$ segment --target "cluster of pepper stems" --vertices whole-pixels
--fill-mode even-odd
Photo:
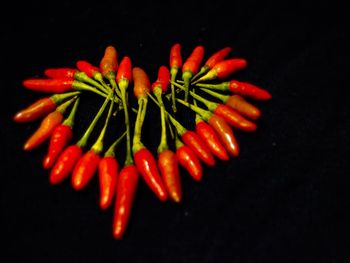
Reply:
[[[239,146],[234,133],[237,131],[254,132],[257,128],[255,121],[261,117],[261,111],[248,100],[268,100],[272,98],[269,92],[253,84],[231,79],[232,74],[247,67],[247,60],[240,58],[228,58],[232,47],[224,47],[213,54],[204,62],[204,47],[200,45],[196,46],[184,61],[182,57],[181,45],[175,42],[170,48],[169,65],[163,65],[159,67],[157,78],[153,83],[144,69],[133,65],[129,56],[124,56],[119,64],[117,49],[113,46],[107,46],[98,67],[85,60],[78,60],[75,67],[47,68],[44,72],[45,77],[27,78],[22,83],[26,89],[49,94],[16,113],[13,118],[15,122],[22,123],[41,120],[40,125],[24,144],[24,151],[32,151],[48,140],[48,149],[43,161],[43,168],[50,170],[49,181],[52,185],[60,184],[70,176],[72,187],[76,190],[83,190],[95,175],[98,175],[100,193],[99,205],[102,210],[108,209],[114,201],[113,237],[120,240],[123,236],[128,224],[140,175],[149,188],[161,202],[169,200],[178,203],[182,200],[180,166],[182,166],[194,180],[201,181],[203,173],[203,166],[214,166],[217,159],[226,161],[239,155]],[[106,98],[81,138],[73,142],[73,130],[75,118],[82,92],[91,92]],[[141,135],[149,98],[159,107],[161,124],[160,140],[156,157],[145,143]],[[103,142],[113,111],[124,111],[125,130],[106,150]],[[195,115],[195,130],[187,129],[176,116],[178,105],[189,108]],[[95,142],[90,147],[89,138],[109,103],[109,107],[103,126]],[[119,145],[126,137],[126,155],[122,167],[116,157],[116,151]],[[130,104],[129,95],[132,86],[138,105],[136,109]],[[133,115],[135,122],[133,126],[128,115]],[[199,95],[202,91],[209,96]]]

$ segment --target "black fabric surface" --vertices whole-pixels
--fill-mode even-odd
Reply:
[[[345,78],[345,69],[349,67],[346,54],[345,7],[338,2],[327,3],[240,1],[198,3],[192,6],[188,3],[139,3],[128,1],[97,2],[93,4],[64,1],[53,3],[47,2],[12,4],[2,12],[10,14],[1,18],[2,59],[1,106],[1,212],[2,262],[289,262],[349,262],[348,230],[349,188],[349,106],[349,92]],[[80,192],[73,191],[69,180],[58,186],[50,186],[47,172],[41,165],[48,144],[28,153],[22,150],[23,144],[40,122],[17,124],[12,121],[13,113],[46,94],[25,90],[21,85],[22,79],[41,75],[44,69],[50,67],[74,67],[77,60],[83,59],[98,65],[107,44],[117,47],[119,60],[125,55],[129,55],[134,66],[140,66],[148,72],[152,82],[156,79],[158,67],[163,64],[168,65],[170,46],[176,42],[181,43],[184,58],[198,44],[205,46],[205,58],[223,46],[233,47],[231,56],[247,58],[248,67],[234,76],[238,79],[254,83],[271,92],[273,99],[265,102],[252,102],[263,111],[256,133],[236,132],[241,149],[240,156],[226,162],[217,160],[217,166],[205,167],[202,182],[195,182],[181,169],[183,200],[180,204],[158,201],[141,179],[139,185],[128,229],[121,241],[113,240],[111,228],[114,209],[102,212],[98,206],[98,181],[95,176],[86,189]],[[103,100],[93,94],[84,94],[76,123],[75,138],[79,138]],[[159,141],[160,124],[157,107],[150,101],[143,134],[144,140],[155,153]],[[185,108],[180,114],[183,125],[191,129],[192,121]],[[117,118],[111,126],[118,132],[122,118]],[[119,163],[123,162],[123,145],[118,153]],[[106,145],[116,138],[109,132]]]

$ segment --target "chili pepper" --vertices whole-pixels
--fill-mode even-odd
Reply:
[[[84,72],[87,76],[91,78],[95,78],[97,77],[98,79],[102,78],[102,76],[99,68],[93,65],[87,61],[83,60],[80,60],[76,62],[76,65],[79,70],[79,71]]]
[[[174,82],[178,73],[179,69],[181,69],[182,65],[181,45],[178,43],[174,43],[176,44],[173,44],[170,50],[170,57],[169,61],[170,69],[171,80]],[[172,106],[173,111],[175,112],[177,111],[176,107],[175,92],[175,87],[172,83],[171,86]]]
[[[172,201],[179,203],[182,199],[182,193],[180,176],[178,162],[176,155],[173,151],[167,149],[158,153],[158,166],[161,174],[168,193]]]
[[[70,97],[78,95],[81,92],[71,92],[69,93],[59,94],[55,94],[49,97],[42,98],[36,101],[30,105],[16,113],[14,116],[13,120],[18,123],[27,122],[33,121],[45,116],[56,109],[57,105],[61,104],[63,101]]]
[[[72,185],[75,190],[81,190],[86,187],[86,185],[90,182],[98,168],[98,165],[100,161],[100,155],[103,149],[103,139],[106,133],[106,131],[112,112],[114,104],[112,99],[109,109],[104,125],[97,139],[90,149],[90,150],[85,153],[77,162],[73,170],[71,180]]]
[[[236,110],[245,117],[249,118],[253,120],[257,120],[261,116],[261,112],[258,108],[247,101],[241,96],[239,95],[228,95],[220,94],[211,90],[203,88],[202,89],[202,90],[220,100],[226,105]]]
[[[196,132],[202,139],[206,144],[213,154],[220,159],[225,161],[229,159],[229,157],[225,148],[222,144],[219,137],[218,136],[214,129],[206,122],[201,118],[199,114],[196,114],[196,127],[195,125]]]
[[[189,85],[191,80],[194,75],[198,73],[204,54],[204,47],[200,45],[195,47],[190,55],[185,61],[182,66],[182,78],[184,82],[185,92],[185,100],[187,103],[188,97]]]
[[[190,147],[189,147],[183,143],[181,141],[177,136],[176,138],[176,156],[180,165],[185,168],[190,175],[194,180],[199,181],[202,179],[203,171],[200,161],[197,156]]]
[[[220,103],[216,103],[208,100],[198,95],[193,92],[190,92],[191,96],[197,100],[203,102],[210,111],[224,118],[228,123],[234,127],[243,131],[250,132],[254,132],[257,128],[257,127],[255,123],[245,118],[235,110],[232,108],[224,104]],[[173,84],[175,85],[184,90],[186,89],[180,85],[176,83]]]
[[[117,93],[118,97],[121,97],[121,94],[117,86],[116,79],[116,73],[118,69],[118,61],[117,57],[118,55],[117,51],[114,46],[107,46],[105,49],[104,55],[101,60],[100,63],[100,69],[102,73],[102,74],[110,83],[112,87],[115,91]]]
[[[27,89],[29,89],[35,91],[54,93],[62,93],[67,92],[72,90],[73,79],[45,79],[35,78],[33,79],[27,79],[22,82],[22,85]]]
[[[257,100],[268,100],[272,98],[272,96],[268,91],[250,83],[238,81],[236,80],[230,80],[232,81],[227,81],[217,84],[211,84],[197,83],[196,85],[200,87],[222,91],[231,91],[232,93],[251,98]]]
[[[73,68],[48,68],[44,70],[44,75],[50,78],[59,79],[69,79],[73,80],[74,79],[74,75],[77,71],[77,69]]]
[[[223,60],[216,63],[213,67],[213,68],[209,70],[206,74],[195,81],[192,83],[194,84],[198,82],[202,82],[210,80],[218,79],[222,79],[226,78],[235,72],[236,72],[243,69],[247,66],[247,61],[244,59],[233,58],[231,59]]]
[[[214,166],[216,162],[210,150],[202,139],[196,132],[189,130],[188,130],[170,115],[168,113],[168,116],[170,120],[173,124],[176,129],[177,132],[181,138],[184,143],[192,149],[201,161],[202,161],[209,166]]]
[[[192,110],[197,113],[208,123],[214,128],[226,149],[228,153],[234,157],[237,157],[239,154],[239,146],[237,141],[232,130],[232,129],[223,118],[207,110],[205,110],[195,105],[192,105],[187,102],[183,101],[184,100],[177,99],[177,101],[184,105],[188,107]]]
[[[74,124],[74,119],[77,109],[80,98],[77,98],[71,111],[68,117],[64,120],[62,124],[57,126],[53,131],[50,140],[47,154],[44,159],[43,162],[43,167],[46,169],[50,169],[57,159],[58,155],[61,153],[65,146],[69,143],[73,136],[72,128]]]
[[[113,92],[111,91],[107,97],[97,113],[87,129],[83,135],[76,144],[71,145],[66,148],[61,152],[51,170],[49,177],[51,185],[58,184],[65,180],[69,175],[72,171],[75,165],[81,156],[91,134],[99,119],[112,96]]]
[[[131,165],[133,164],[133,159],[131,149],[131,139],[130,128],[129,115],[127,101],[127,96],[126,91],[128,87],[132,80],[132,65],[131,60],[128,56],[124,56],[121,61],[117,72],[116,79],[118,86],[120,90],[122,102],[123,103],[124,115],[126,130],[126,138],[127,142],[126,155],[124,166]]]
[[[127,165],[122,168],[119,175],[117,186],[115,207],[113,221],[113,235],[115,239],[120,240],[123,236],[128,226],[131,213],[136,193],[139,177],[138,171],[135,165],[131,164],[132,165]]]
[[[24,150],[26,151],[30,151],[38,147],[39,146],[49,138],[55,128],[59,125],[60,125],[63,120],[64,116],[63,115],[65,112],[67,108],[76,98],[76,97],[73,98],[57,107],[56,110],[48,114],[41,122],[39,126],[35,132],[30,136],[24,145]]]
[[[158,73],[158,77],[156,81],[152,83],[152,90],[153,90],[157,87],[161,88],[162,93],[166,93],[169,85],[170,75],[169,69],[165,66],[163,65],[159,67]]]
[[[193,81],[199,77],[206,73],[211,69],[219,62],[223,60],[231,51],[233,49],[230,47],[224,47],[213,54],[209,57],[205,63],[200,69],[198,73],[192,78],[192,82]]]
[[[111,204],[115,194],[116,190],[119,170],[119,164],[116,158],[115,153],[115,149],[119,144],[126,134],[126,132],[124,132],[108,149],[99,163],[98,171],[100,190],[100,198],[99,205],[101,209],[106,210]]]
[[[159,200],[166,201],[167,197],[167,193],[158,170],[157,163],[154,157],[150,151],[145,147],[141,141],[141,133],[142,127],[146,112],[147,104],[147,94],[150,89],[150,82],[148,77],[146,73],[140,68],[133,68],[134,89],[134,93],[138,99],[139,106],[137,115],[135,123],[135,128],[133,140],[133,148],[132,146],[134,160],[139,172],[142,176],[149,188],[155,193]],[[164,86],[164,83],[159,84]]]

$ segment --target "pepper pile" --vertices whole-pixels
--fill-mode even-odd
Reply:
[[[24,151],[31,151],[48,142],[47,154],[43,159],[43,168],[49,170],[49,180],[52,185],[60,184],[70,177],[72,187],[77,191],[85,188],[94,176],[98,175],[100,192],[99,203],[101,209],[105,210],[114,205],[114,214],[112,231],[114,238],[121,239],[127,227],[140,177],[160,201],[164,202],[168,200],[179,203],[183,197],[181,184],[180,167],[183,167],[194,180],[201,181],[203,174],[203,167],[216,165],[216,159],[226,161],[239,155],[239,145],[235,135],[235,131],[254,132],[257,128],[256,121],[261,117],[261,111],[248,100],[268,100],[272,98],[269,92],[253,84],[232,79],[233,73],[247,68],[247,60],[240,58],[228,58],[231,51],[230,47],[222,48],[203,61],[205,48],[201,45],[195,47],[187,58],[183,60],[180,43],[174,43],[170,48],[168,65],[164,64],[159,67],[157,78],[152,83],[144,68],[133,66],[130,57],[124,55],[119,64],[117,49],[113,46],[107,46],[98,67],[85,60],[76,61],[76,67],[48,68],[44,72],[45,77],[28,78],[23,81],[23,88],[48,94],[16,113],[13,120],[19,123],[31,122],[41,120],[40,125],[24,144]],[[83,92],[90,92],[105,98],[103,103],[80,138],[74,138],[73,134],[75,118]],[[154,155],[141,134],[146,114],[149,97],[159,108],[161,127],[157,156]],[[104,145],[107,129],[114,113],[120,111],[124,112],[124,130],[106,150]],[[192,130],[182,124],[177,113],[180,106],[194,114]],[[101,129],[96,140],[91,144],[89,140],[108,105],[108,111]],[[124,138],[126,142],[125,158],[122,167],[116,157],[116,152]],[[137,100],[137,108],[133,107],[129,97],[132,92]]]

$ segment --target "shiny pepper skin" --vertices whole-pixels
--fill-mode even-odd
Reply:
[[[178,69],[182,67],[182,63],[181,46],[179,43],[174,43],[170,50],[170,55],[169,62],[170,68],[176,68]]]
[[[232,130],[232,129],[222,117],[215,115],[217,114],[212,114],[210,118],[208,119],[208,123],[214,128],[226,149],[231,156],[236,157],[239,155],[239,146],[237,141]]]
[[[221,61],[231,52],[232,48],[230,47],[224,47],[213,54],[208,58],[204,65],[205,68],[210,69],[214,67],[217,63]]]
[[[46,170],[47,169],[51,168],[57,159],[57,158],[64,148],[69,143],[72,138],[73,134],[72,131],[72,127],[68,125],[60,124],[62,125],[57,126],[52,133],[49,144],[48,148],[48,152],[43,161],[43,166]]]
[[[69,79],[73,80],[74,79],[74,75],[77,71],[77,69],[71,68],[48,68],[44,71],[44,75],[50,78],[59,79]]]
[[[192,149],[201,161],[202,161],[209,166],[214,166],[216,162],[210,150],[202,139],[197,133],[193,131],[188,130],[184,133],[183,133],[181,137],[183,142]]]
[[[113,237],[118,240],[122,238],[127,228],[135,197],[138,183],[139,179],[139,174],[137,169],[135,165],[127,165],[122,168],[119,175],[117,186],[115,208],[113,222]]]
[[[253,132],[257,130],[257,125],[253,122],[252,122],[245,118],[235,110],[228,106],[224,104],[219,104],[214,111],[215,114],[224,118],[226,122],[234,127],[243,131],[249,132]]]
[[[268,91],[261,88],[255,85],[246,82],[242,82],[234,80],[231,80],[231,81],[224,84],[228,86],[228,88],[231,92],[245,97],[249,97],[256,100],[268,100],[272,98],[271,94]]]
[[[157,162],[151,152],[146,148],[142,148],[134,154],[134,160],[138,170],[149,187],[156,195],[160,201],[167,201],[168,195],[157,166]]]
[[[84,189],[91,180],[93,177],[98,168],[98,165],[100,160],[100,156],[93,150],[89,150],[79,158],[79,159],[74,167],[72,174],[71,181],[73,188],[78,191]]]
[[[100,191],[99,205],[101,209],[105,210],[110,207],[113,200],[115,194],[118,176],[119,168],[119,164],[114,156],[104,156],[100,161],[98,167],[98,172]]]
[[[170,72],[168,68],[165,66],[163,65],[159,67],[158,73],[158,77],[156,81],[152,84],[152,89],[153,91],[156,87],[160,87],[162,91],[162,93],[166,93],[169,85],[170,83]]]
[[[24,109],[15,114],[14,118],[13,119],[14,121],[19,123],[28,122],[38,119],[44,116],[45,116],[51,112],[56,109],[56,104],[53,99],[49,97],[45,97],[45,98],[40,99],[35,102]]]
[[[177,203],[181,202],[182,198],[182,192],[180,176],[178,161],[176,155],[173,151],[169,150],[165,150],[158,154],[158,166],[163,179],[165,185],[167,189],[169,196],[171,200]]]
[[[131,60],[128,56],[124,56],[121,61],[117,72],[116,79],[117,83],[118,83],[123,80],[127,80],[130,83],[132,80],[132,65]]]
[[[53,93],[62,93],[67,92],[72,90],[73,79],[45,79],[35,78],[33,79],[27,79],[22,82],[22,85],[27,89],[35,91]]]
[[[228,154],[220,139],[215,131],[209,124],[204,121],[199,121],[196,125],[195,130],[196,128],[196,133],[200,136],[207,145],[208,147],[215,156],[222,160],[227,161],[229,158]]]
[[[76,65],[79,70],[80,71],[84,72],[88,77],[93,78],[95,74],[100,72],[100,69],[97,67],[88,62],[83,60],[78,60],[80,61],[77,61]]]
[[[82,148],[77,145],[70,145],[60,154],[56,162],[52,168],[50,173],[49,178],[51,184],[54,185],[58,184],[64,181],[70,174],[73,170],[76,163],[78,161],[82,154]]]
[[[117,72],[118,67],[117,54],[117,50],[112,46],[107,46],[105,50],[104,55],[101,60],[100,63],[100,69],[103,76],[107,76],[108,74]]]
[[[42,121],[39,127],[30,137],[26,142],[24,145],[24,150],[29,151],[34,149],[38,147],[39,146],[50,137],[53,131],[56,127],[62,123],[64,117],[62,113],[58,111],[54,111],[47,115]]]
[[[133,91],[136,98],[146,97],[148,96],[147,91],[149,94],[150,90],[150,86],[151,86],[149,78],[147,74],[142,68],[138,67],[134,67],[132,70],[133,77],[134,83],[134,87]]]
[[[194,152],[188,147],[189,146],[183,145],[176,149],[176,154],[179,164],[187,170],[187,171],[194,180],[199,181],[202,179],[203,171],[202,165],[201,165],[200,161]]]
[[[236,110],[245,117],[255,120],[259,119],[261,115],[261,111],[258,108],[247,101],[241,96],[239,95],[232,95],[228,97],[224,104]]]
[[[183,64],[182,69],[182,73],[188,72],[193,75],[197,73],[198,73],[200,66],[204,56],[204,47],[200,45],[195,47],[190,55],[185,61]]]

